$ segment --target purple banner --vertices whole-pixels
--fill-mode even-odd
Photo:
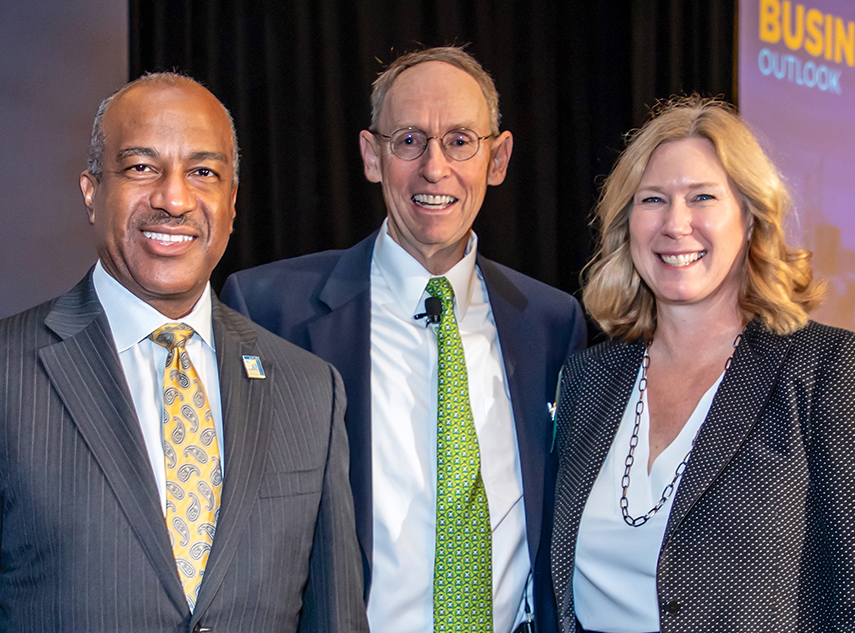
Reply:
[[[794,196],[795,212],[786,230],[792,243],[813,250],[815,274],[828,281],[826,303],[811,316],[821,322],[855,329],[855,4],[849,0],[817,0],[803,4],[778,0],[741,0],[739,4],[739,104],[741,113],[757,133],[762,143],[786,178]]]

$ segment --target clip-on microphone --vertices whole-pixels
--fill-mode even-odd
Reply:
[[[425,301],[425,312],[414,316],[414,320],[426,319],[426,326],[433,324],[439,324],[441,319],[442,309],[442,300],[438,297],[428,297]]]

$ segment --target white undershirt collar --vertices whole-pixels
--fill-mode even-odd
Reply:
[[[179,319],[170,319],[131,292],[107,272],[99,259],[93,272],[93,283],[108,320],[119,353],[132,347],[150,335],[154,330],[168,323],[179,322],[189,325],[195,332],[211,349],[215,350],[212,323],[212,305],[210,283],[209,281],[200,298],[189,314]]]
[[[453,288],[455,296],[455,314],[459,322],[464,318],[469,307],[474,286],[477,280],[476,267],[478,238],[474,231],[470,231],[464,257],[443,275],[433,275],[400,246],[388,233],[388,219],[383,221],[373,254],[373,262],[393,293],[399,306],[404,313],[414,315],[424,312],[425,289],[430,279],[439,276],[447,278]]]

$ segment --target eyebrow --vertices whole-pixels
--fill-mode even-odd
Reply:
[[[189,159],[193,161],[205,161],[210,160],[225,163],[229,162],[227,155],[221,152],[209,151],[198,151],[190,153]]]
[[[157,150],[149,147],[137,146],[122,149],[117,154],[117,160],[121,161],[128,158],[136,156],[142,156],[152,158],[156,158],[160,155]],[[229,163],[227,155],[221,152],[209,151],[195,151],[190,154],[188,158],[192,161],[218,161],[224,163]]]
[[[134,156],[144,156],[152,158],[156,158],[160,155],[155,149],[147,147],[137,146],[125,148],[117,152],[117,160],[121,161],[122,160]]]
[[[707,188],[713,188],[722,187],[721,183],[713,182],[703,182],[694,184],[689,187],[690,189]]]
[[[695,183],[687,187],[691,190],[699,189],[704,188],[718,188],[722,186],[721,183],[711,182],[704,182],[700,183]],[[649,185],[647,186],[641,186],[637,189],[640,191],[653,191],[662,193],[666,192],[664,188],[656,185]]]

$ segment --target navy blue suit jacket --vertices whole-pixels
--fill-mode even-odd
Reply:
[[[343,376],[348,404],[345,418],[351,453],[350,479],[355,503],[357,533],[363,557],[366,598],[370,588],[372,549],[370,346],[370,267],[376,232],[353,247],[342,251],[328,251],[269,264],[230,275],[221,294],[224,302],[276,334],[312,352],[334,365]],[[586,330],[581,309],[574,297],[480,256],[476,260],[486,283],[508,379],[521,460],[528,544],[533,570],[535,601],[534,609],[539,633],[553,633],[557,628],[556,607],[550,583],[549,557],[557,464],[552,448],[553,425],[546,406],[555,399],[558,372],[567,355],[586,346]]]

